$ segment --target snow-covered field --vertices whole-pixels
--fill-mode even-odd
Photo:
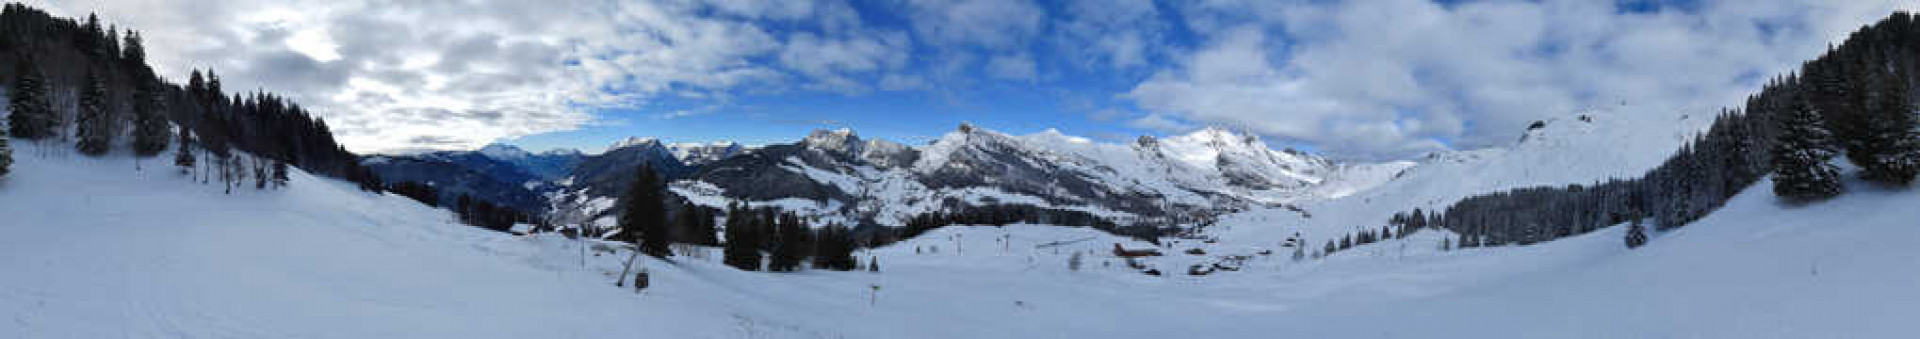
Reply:
[[[1910,338],[1908,320],[1920,315],[1920,250],[1916,191],[1890,191],[1852,182],[1850,194],[1818,204],[1790,209],[1777,205],[1762,182],[1699,223],[1661,235],[1637,251],[1621,246],[1622,226],[1537,246],[1438,251],[1442,233],[1429,231],[1297,263],[1277,243],[1295,224],[1260,218],[1293,212],[1259,211],[1224,221],[1218,244],[1184,241],[1161,249],[1167,256],[1144,260],[1167,276],[1141,275],[1108,253],[1115,242],[1137,249],[1150,246],[1079,228],[1030,225],[944,228],[907,242],[857,254],[863,261],[877,257],[882,272],[749,273],[722,267],[711,248],[672,263],[645,260],[654,285],[643,293],[611,286],[625,252],[583,251],[581,242],[550,236],[517,237],[454,224],[450,215],[400,197],[365,194],[351,185],[295,173],[291,188],[275,191],[240,189],[227,196],[215,186],[190,183],[156,160],[139,173],[126,158],[42,157],[21,149],[13,172],[0,185],[0,338],[198,338],[211,337],[416,338],[431,337],[504,338],[708,337],[717,338],[955,338],[1569,337]],[[1188,277],[1185,267],[1234,254],[1252,255],[1241,270]],[[1083,268],[1070,271],[1066,261],[1075,252],[1083,253]],[[1371,191],[1335,200],[1376,198]],[[1183,254],[1196,246],[1208,255]]]

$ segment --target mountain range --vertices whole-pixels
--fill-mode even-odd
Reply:
[[[465,195],[540,214],[553,224],[612,226],[613,202],[625,194],[639,167],[648,167],[668,178],[674,200],[718,208],[737,202],[752,206],[775,206],[807,216],[816,225],[831,223],[868,226],[897,226],[918,215],[993,205],[1015,205],[1085,212],[1119,224],[1164,226],[1205,221],[1221,214],[1364,189],[1360,187],[1321,189],[1352,171],[1378,169],[1370,164],[1346,164],[1292,149],[1276,150],[1255,135],[1215,127],[1164,138],[1144,136],[1131,143],[1103,143],[1050,130],[1027,135],[1012,135],[964,123],[929,144],[915,146],[879,139],[864,139],[850,129],[816,130],[795,142],[751,147],[732,142],[700,143],[667,143],[655,138],[627,138],[594,155],[570,149],[533,153],[506,144],[493,144],[474,151],[448,151],[406,155],[372,155],[362,162],[387,182],[414,181],[439,187],[443,202]],[[1346,186],[1375,184],[1345,180],[1337,183]]]

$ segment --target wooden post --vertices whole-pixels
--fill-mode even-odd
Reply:
[[[624,286],[624,282],[639,254],[639,249],[636,247],[633,251],[633,253],[625,264],[622,272],[616,283],[617,288]]]

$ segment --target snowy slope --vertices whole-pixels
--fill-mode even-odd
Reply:
[[[108,338],[311,337],[321,338],[420,337],[623,337],[644,329],[717,337],[736,336],[734,318],[680,316],[710,307],[675,297],[644,299],[605,286],[598,275],[567,267],[572,261],[543,259],[544,253],[570,251],[453,223],[451,215],[396,196],[373,196],[348,184],[294,172],[290,188],[274,191],[243,189],[224,196],[217,185],[192,184],[164,165],[137,173],[126,158],[92,159],[57,153],[51,158],[28,157],[17,163],[13,174],[0,181],[0,233],[0,271],[7,272],[0,286],[0,338]],[[681,305],[667,309],[645,307],[662,301]]]
[[[427,209],[400,197],[369,195],[349,185],[295,173],[292,187],[278,191],[241,190],[226,196],[213,187],[189,183],[167,170],[136,172],[125,158],[101,158],[24,156],[0,186],[0,273],[0,338],[321,337],[603,338],[608,337],[895,338],[1423,337],[1594,337],[1891,338],[1911,333],[1904,320],[1920,313],[1920,267],[1911,244],[1920,234],[1911,224],[1920,191],[1885,191],[1852,182],[1850,195],[1807,207],[1783,208],[1775,203],[1765,182],[1743,193],[1718,212],[1634,251],[1620,245],[1620,227],[1533,246],[1438,252],[1439,231],[1360,247],[1321,260],[1289,261],[1283,248],[1273,255],[1252,254],[1241,271],[1185,277],[1184,267],[1250,251],[1246,244],[1170,242],[1166,256],[1143,261],[1172,275],[1156,277],[1137,273],[1106,253],[1115,242],[1135,249],[1149,246],[1086,229],[1051,226],[951,227],[857,256],[878,259],[883,272],[746,273],[716,265],[717,255],[681,256],[675,265],[646,259],[655,286],[640,295],[607,284],[624,253],[581,257],[579,243],[550,236],[515,237],[452,224],[444,211]],[[1069,270],[1065,261],[1075,252],[1085,253],[1082,270]],[[1209,255],[1178,254],[1196,246]]]
[[[1209,235],[1230,241],[1271,244],[1301,232],[1313,245],[1348,234],[1360,227],[1380,228],[1395,213],[1420,208],[1428,212],[1447,207],[1465,197],[1517,188],[1550,185],[1588,184],[1612,178],[1633,178],[1651,170],[1712,121],[1676,115],[1667,118],[1629,117],[1614,112],[1586,112],[1543,121],[1544,127],[1523,131],[1514,144],[1508,146],[1436,153],[1412,163],[1388,163],[1353,166],[1337,175],[1317,196],[1337,198],[1308,199],[1294,203],[1306,213],[1280,209],[1253,210],[1223,217],[1225,226],[1208,229]],[[1361,188],[1342,188],[1346,179],[1362,182]]]

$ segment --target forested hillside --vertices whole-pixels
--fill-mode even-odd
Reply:
[[[139,31],[114,27],[91,15],[84,19],[61,18],[18,3],[6,5],[0,15],[0,80],[7,84],[9,136],[46,144],[72,143],[81,154],[98,155],[126,147],[139,157],[152,157],[172,149],[174,162],[198,177],[212,176],[233,186],[251,170],[259,174],[270,166],[291,165],[316,173],[352,180],[369,189],[380,189],[377,179],[357,163],[357,156],[338,145],[326,123],[292,101],[268,92],[227,93],[213,70],[194,70],[184,86],[162,77],[147,65],[144,41]],[[236,156],[235,149],[247,155]]]
[[[1775,77],[1757,94],[1750,96],[1743,107],[1719,111],[1711,128],[1655,169],[1638,178],[1625,178],[1585,185],[1526,188],[1471,197],[1458,202],[1440,212],[1414,210],[1394,217],[1389,223],[1402,228],[1401,233],[1423,227],[1441,227],[1458,233],[1460,247],[1534,243],[1577,235],[1610,225],[1633,222],[1635,232],[1628,232],[1628,244],[1638,245],[1634,238],[1646,239],[1638,223],[1649,222],[1658,230],[1678,228],[1699,219],[1723,205],[1730,198],[1772,172],[1776,193],[1787,203],[1808,203],[1843,193],[1839,169],[1829,160],[1843,154],[1865,180],[1882,186],[1905,187],[1920,169],[1920,134],[1916,134],[1914,94],[1920,70],[1920,23],[1904,11],[1856,31],[1842,44],[1802,66],[1798,73]]]

